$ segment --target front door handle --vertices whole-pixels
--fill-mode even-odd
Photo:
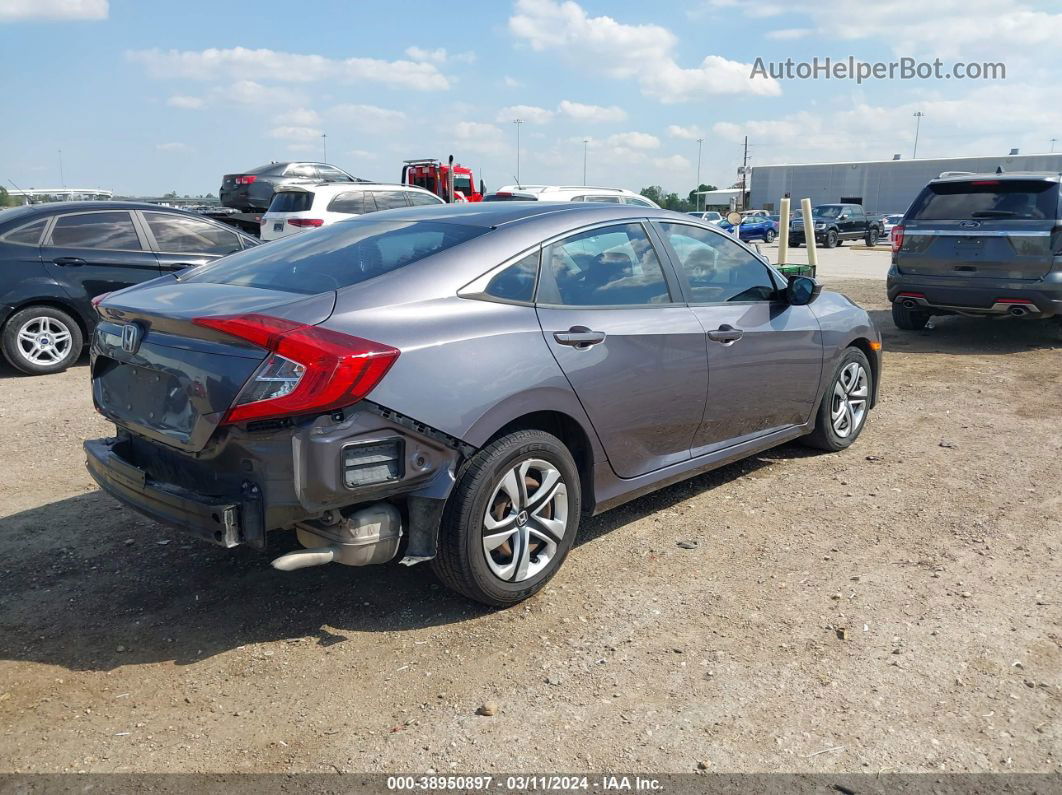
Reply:
[[[740,339],[743,335],[743,331],[726,324],[722,324],[718,329],[709,331],[708,330],[707,335],[710,340],[726,344],[732,343]]]
[[[56,265],[63,266],[81,266],[87,264],[86,260],[78,257],[59,257],[53,260]]]
[[[584,326],[573,326],[566,332],[555,332],[553,336],[559,344],[570,346],[580,349],[584,349],[600,343],[604,342],[606,338],[606,333],[592,330]]]

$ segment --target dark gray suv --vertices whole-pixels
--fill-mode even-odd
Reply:
[[[803,277],[787,280],[744,244],[684,214],[617,204],[514,202],[396,209],[348,220],[227,257],[218,263],[112,294],[102,301],[92,347],[92,389],[96,408],[118,427],[115,437],[86,442],[89,471],[104,490],[137,510],[228,548],[242,544],[264,550],[270,532],[294,528],[304,547],[273,561],[282,571],[334,561],[350,565],[430,561],[446,585],[487,605],[509,606],[533,594],[555,573],[573,544],[582,515],[592,515],[669,484],[798,438],[827,451],[844,450],[860,433],[875,402],[881,363],[879,336],[865,310]]]
[[[892,232],[892,267],[888,276],[887,289],[895,324],[902,329],[914,330],[924,327],[931,316],[951,314],[1043,320],[1051,320],[1050,331],[1062,339],[1062,215],[1059,174],[1003,174],[967,175],[930,181]]]

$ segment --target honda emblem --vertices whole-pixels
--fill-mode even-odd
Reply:
[[[129,353],[136,353],[139,347],[141,340],[141,329],[137,324],[131,323],[122,327],[122,349]]]

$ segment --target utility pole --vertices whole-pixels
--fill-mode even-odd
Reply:
[[[584,145],[583,170],[583,185],[587,186],[588,160],[588,151],[589,137],[582,140]]]
[[[745,210],[747,183],[748,155],[748,137],[745,135],[744,142],[744,149],[742,171],[742,185],[740,201],[740,209]]]
[[[697,138],[698,148],[696,185],[695,191],[700,191],[701,179],[701,159],[703,138]],[[700,212],[700,194],[695,192],[695,209]]]
[[[518,118],[513,120],[513,122],[516,127],[516,177],[518,185],[520,184],[520,130],[523,120]]]
[[[1054,137],[1050,139],[1051,146],[1050,153],[1054,153],[1055,149],[1055,145],[1058,139]]]
[[[917,150],[919,135],[921,118],[925,116],[924,112],[918,111],[913,114],[916,119],[916,130],[914,142],[912,159],[917,159]]]
[[[326,163],[328,162],[327,155],[327,143],[326,145],[327,134],[322,132],[321,139],[322,137],[323,157],[323,162]]]
[[[59,166],[60,174],[60,179],[61,187],[65,187],[65,180],[63,166],[62,152],[61,147],[58,151]]]

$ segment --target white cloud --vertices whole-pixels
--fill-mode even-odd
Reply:
[[[516,119],[520,119],[530,124],[545,124],[552,120],[554,113],[547,109],[535,106],[523,105],[516,105],[500,109],[495,120],[500,123],[509,123]]]
[[[476,56],[474,52],[468,51],[457,53],[450,53],[444,48],[437,48],[433,50],[429,50],[415,46],[409,46],[405,51],[406,55],[415,61],[428,61],[440,64],[450,62],[456,62],[470,64],[476,62]]]
[[[523,86],[522,82],[510,76],[504,76],[502,81],[504,86],[510,88],[517,88]]]
[[[667,126],[667,132],[670,137],[686,140],[696,140],[704,137],[704,132],[698,126],[682,126],[673,124]]]
[[[172,152],[183,153],[192,151],[192,147],[182,142],[168,142],[164,143],[156,144],[155,149],[164,152]]]
[[[225,49],[212,48],[199,51],[188,51],[152,49],[126,52],[128,59],[145,67],[150,75],[157,78],[174,79],[178,78],[215,81],[240,79],[249,74],[257,79],[291,83],[303,83],[327,80],[370,82],[396,87],[428,91],[449,89],[449,82],[433,63],[402,60],[388,61],[371,58],[332,59],[321,55],[288,53],[266,49],[251,49],[236,47]]]
[[[31,21],[95,21],[107,19],[109,14],[109,0],[0,0],[0,22]]]
[[[506,151],[510,148],[501,129],[495,125],[477,122],[458,122],[452,130],[456,141],[463,150],[472,151],[485,154],[498,154]]]
[[[353,149],[346,152],[350,157],[361,160],[375,160],[379,157],[376,153],[359,149]]]
[[[683,156],[679,155],[673,155],[666,157],[654,158],[652,161],[653,166],[661,170],[671,172],[682,172],[689,173],[692,168],[692,164],[690,160]]]
[[[252,80],[238,80],[211,88],[210,94],[215,103],[226,104],[231,103],[247,106],[298,106],[304,101],[304,97],[298,92],[281,86],[267,86]]]
[[[293,110],[285,112],[275,117],[274,123],[278,125],[301,126],[303,127],[320,124],[320,116],[313,109],[297,108]]]
[[[330,118],[343,123],[360,132],[372,133],[387,132],[395,132],[406,127],[406,116],[404,112],[366,104],[339,104],[329,109],[327,113]]]
[[[771,40],[786,41],[804,38],[814,33],[814,30],[809,28],[788,28],[769,31],[764,36]]]
[[[774,79],[750,79],[751,65],[712,55],[706,56],[697,67],[684,68],[675,61],[676,36],[664,27],[652,24],[633,25],[621,23],[607,16],[590,17],[580,5],[572,0],[517,0],[515,13],[509,20],[509,31],[536,51],[558,51],[584,69],[599,72],[616,79],[637,81],[643,94],[665,103],[683,102],[714,94],[739,93],[776,96],[782,91]]]
[[[284,140],[306,144],[308,142],[321,137],[323,131],[317,128],[302,126],[278,126],[269,131],[269,137]]]
[[[202,98],[198,97],[182,95],[173,95],[167,99],[166,104],[172,107],[190,110],[200,110],[204,108],[206,103]]]
[[[632,131],[628,132],[619,133],[609,136],[606,140],[606,144],[612,146],[641,150],[654,149],[659,148],[660,142],[658,138],[650,134]]]
[[[558,112],[575,120],[604,123],[624,121],[627,117],[627,112],[617,106],[602,106],[575,102],[563,99],[558,105]]]

